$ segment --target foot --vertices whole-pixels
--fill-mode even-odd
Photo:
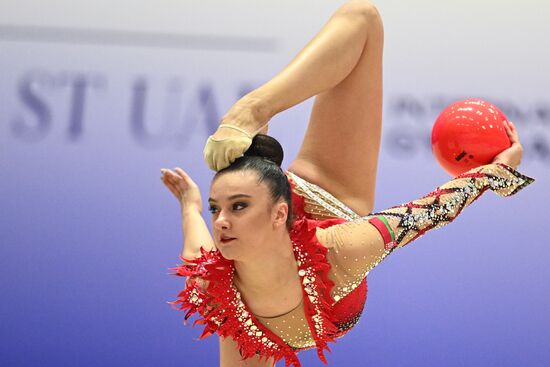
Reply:
[[[269,109],[263,101],[263,100],[250,94],[243,97],[233,105],[225,115],[221,119],[220,125],[231,125],[240,129],[219,128],[212,136],[215,139],[222,139],[242,135],[239,129],[243,130],[248,133],[251,137],[263,131],[267,132],[267,124],[272,116],[270,114]]]

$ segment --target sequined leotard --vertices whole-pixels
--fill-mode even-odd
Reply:
[[[274,318],[256,317],[249,311],[232,281],[234,270],[232,261],[224,259],[218,251],[202,251],[202,256],[172,269],[176,275],[188,276],[187,286],[172,304],[180,309],[187,310],[185,319],[198,312],[201,317],[195,322],[206,325],[202,337],[217,333],[223,337],[231,337],[237,342],[242,358],[248,358],[257,355],[266,359],[273,357],[275,361],[286,358],[286,365],[301,366],[295,351],[316,347],[321,360],[326,361],[323,351],[328,349],[327,344],[346,333],[358,320],[364,306],[367,292],[366,279],[367,273],[394,250],[411,242],[431,229],[440,227],[454,220],[462,210],[489,189],[501,196],[511,196],[535,180],[503,164],[492,164],[473,169],[459,176],[419,199],[364,217],[360,217],[327,192],[289,172],[287,174],[293,190],[293,206],[296,219],[290,234],[303,288],[303,302],[292,311]],[[204,280],[208,285],[205,289]]]

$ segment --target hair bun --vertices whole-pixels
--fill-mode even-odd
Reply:
[[[274,138],[270,136],[261,134],[256,134],[253,139],[251,145],[248,149],[244,154],[246,156],[257,156],[268,160],[274,163],[280,167],[282,163],[284,156],[283,149],[280,143]]]

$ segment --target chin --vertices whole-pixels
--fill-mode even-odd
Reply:
[[[218,244],[217,247],[221,254],[225,259],[232,260],[236,260],[238,257],[237,251],[231,246],[226,245],[222,244]]]

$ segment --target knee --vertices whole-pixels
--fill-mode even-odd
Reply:
[[[365,20],[370,27],[376,27],[382,29],[383,27],[380,14],[377,8],[371,1],[367,0],[350,0],[344,4],[337,10],[337,14],[355,17],[360,17]]]
[[[338,13],[345,14],[356,15],[364,17],[370,19],[380,17],[377,7],[369,0],[349,0],[338,9]]]

